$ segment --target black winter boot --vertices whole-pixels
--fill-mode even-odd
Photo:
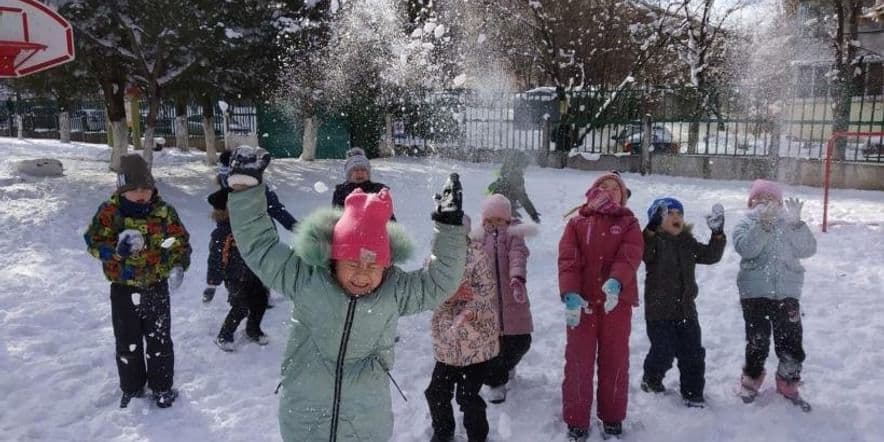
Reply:
[[[174,388],[169,390],[160,392],[154,392],[153,395],[155,401],[158,407],[163,408],[167,408],[171,406],[177,397],[178,393]]]
[[[662,384],[662,380],[653,378],[647,376],[643,376],[640,387],[642,391],[649,393],[653,393],[657,394],[661,393],[665,393],[666,389],[664,385]]]
[[[140,398],[144,397],[145,391],[143,387],[137,391],[133,393],[128,393],[124,392],[121,397],[120,404],[120,408],[126,408],[130,402],[132,398]]]
[[[588,430],[586,429],[570,426],[568,428],[568,433],[567,437],[569,442],[585,442],[588,437]]]
[[[605,435],[619,438],[622,434],[622,422],[603,422],[603,431]]]

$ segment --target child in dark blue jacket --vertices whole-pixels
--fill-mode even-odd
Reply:
[[[265,192],[268,214],[286,230],[293,231],[297,221],[286,209],[284,205],[280,202],[278,195],[268,187]],[[219,162],[220,162],[216,181],[222,190],[229,191],[227,183],[227,179],[230,169],[230,161],[231,151],[225,151],[220,155]],[[213,285],[211,281],[203,293],[203,303],[209,303],[214,297],[217,287],[220,283],[220,279],[216,278],[219,282]],[[217,267],[212,267],[212,263],[210,260],[209,275],[214,271],[216,275],[222,271]],[[272,308],[272,305],[268,304],[268,308]]]
[[[220,189],[207,198],[214,210],[212,216],[217,224],[211,235],[211,241],[208,262],[207,285],[216,286],[223,282],[228,292],[228,298],[231,308],[224,321],[215,342],[223,351],[234,351],[234,334],[243,319],[247,318],[246,335],[248,339],[264,346],[269,342],[260,325],[267,307],[269,291],[255,274],[247,267],[238,250],[232,232],[227,209],[228,189]]]

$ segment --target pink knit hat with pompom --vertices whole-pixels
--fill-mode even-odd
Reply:
[[[767,194],[772,196],[781,203],[783,198],[782,190],[779,184],[775,182],[762,179],[757,179],[752,183],[747,204],[751,209],[753,200],[760,195]]]
[[[389,236],[387,230],[387,224],[393,212],[393,204],[392,197],[388,189],[384,188],[378,193],[365,193],[360,189],[356,189],[346,198],[343,215],[334,226],[332,242],[332,260],[347,260],[372,262],[388,267],[391,262],[391,250]]]

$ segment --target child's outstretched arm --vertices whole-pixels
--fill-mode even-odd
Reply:
[[[812,256],[816,253],[817,245],[816,239],[805,222],[801,222],[794,226],[786,226],[787,233],[786,233],[789,243],[793,250],[793,255],[799,259],[804,259]]]
[[[451,225],[436,223],[431,257],[428,264],[423,268],[415,271],[394,273],[397,277],[395,293],[399,307],[400,315],[409,315],[432,309],[456,291],[460,284],[463,276],[467,244],[464,239],[465,232],[463,226]]]
[[[397,278],[395,282],[395,293],[401,315],[413,314],[434,308],[445,299],[455,292],[462,281],[466,259],[467,245],[465,238],[466,233],[463,225],[462,190],[458,175],[452,174],[444,187],[442,195],[437,195],[437,205],[432,215],[435,222],[435,233],[429,262],[425,268],[411,272],[394,272],[392,276]]]
[[[699,242],[695,241],[695,254],[697,258],[696,262],[699,264],[714,264],[720,261],[723,255],[726,245],[726,238],[724,234],[717,235],[712,235],[708,244],[703,244]]]
[[[232,228],[239,252],[250,269],[270,288],[293,298],[296,291],[296,284],[304,267],[293,249],[281,243],[272,220],[267,211],[267,205],[264,183],[256,186],[231,193],[229,197],[228,206]]]

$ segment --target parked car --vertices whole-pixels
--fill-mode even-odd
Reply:
[[[22,124],[26,131],[45,132],[58,129],[58,112],[54,107],[46,106],[34,106],[22,114],[23,119]]]
[[[880,160],[884,159],[884,144],[880,143],[873,143],[870,140],[862,150],[863,157],[867,160]]]
[[[644,131],[641,123],[632,123],[623,129],[616,135],[611,138],[623,147],[623,152],[640,154],[643,134]],[[663,126],[657,125],[652,126],[652,140],[651,142],[652,152],[659,153],[675,154],[679,153],[679,147],[678,143],[673,142],[673,137],[671,132]]]
[[[101,109],[94,109],[84,108],[72,112],[70,116],[72,123],[72,129],[79,130],[86,132],[98,132],[106,130],[106,118],[105,111]]]

